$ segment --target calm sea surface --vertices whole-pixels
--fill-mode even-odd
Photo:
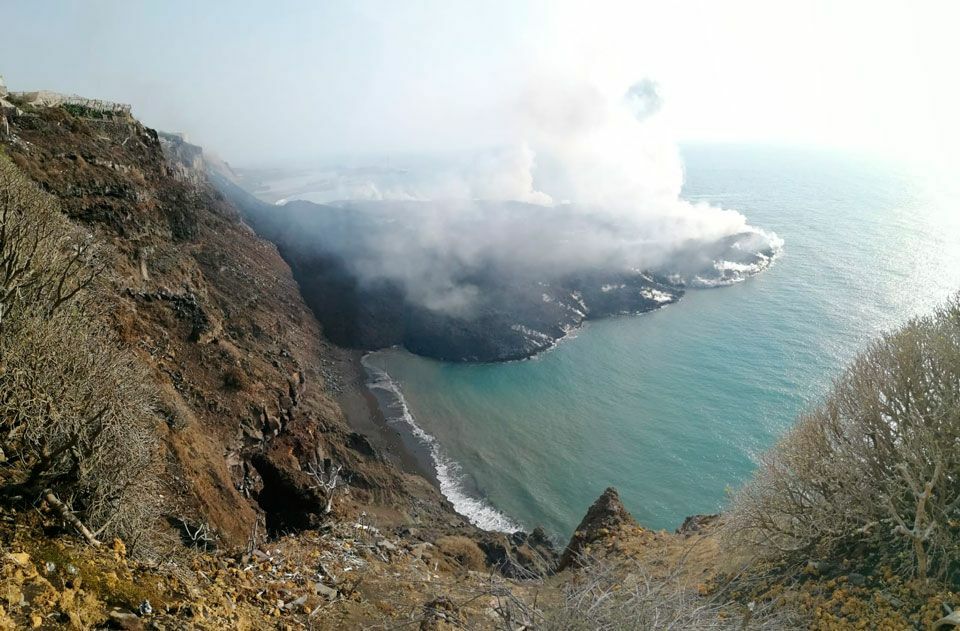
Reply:
[[[487,527],[544,526],[557,536],[569,536],[590,503],[608,486],[618,487],[628,509],[647,527],[675,529],[686,515],[721,510],[729,492],[751,475],[758,453],[771,446],[798,415],[821,399],[843,366],[878,334],[931,309],[960,288],[960,201],[932,180],[889,165],[827,153],[744,147],[689,147],[683,150],[687,173],[684,197],[739,210],[755,225],[773,230],[786,241],[783,254],[770,270],[736,286],[689,292],[680,303],[651,314],[592,322],[556,348],[530,361],[488,365],[447,364],[392,350],[369,355],[366,362],[381,390],[396,385],[405,400],[393,408],[394,423],[416,422],[423,439],[431,443],[446,493],[460,509]]]

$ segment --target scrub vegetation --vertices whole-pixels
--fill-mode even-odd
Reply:
[[[866,571],[888,564],[905,577],[956,581],[960,576],[960,357],[960,296],[930,316],[915,319],[896,332],[883,336],[855,361],[837,381],[824,403],[803,418],[779,444],[764,456],[757,477],[738,494],[729,516],[732,535],[761,551],[762,556],[799,567],[803,563],[854,557]]]
[[[897,629],[959,626],[960,534],[960,297],[876,341],[844,372],[820,406],[800,418],[722,515],[690,516],[676,533],[649,531],[636,522],[610,488],[589,510],[561,555],[542,533],[485,533],[463,522],[424,480],[400,471],[341,417],[334,349],[326,345],[277,250],[254,235],[225,200],[209,189],[198,148],[159,136],[130,119],[94,126],[64,108],[17,114],[0,159],[0,544],[0,629],[114,626],[166,628],[674,629]]]
[[[0,494],[4,502],[26,506],[44,503],[94,545],[104,536],[121,536],[131,544],[140,543],[155,517],[151,490],[155,415],[145,373],[129,354],[119,349],[114,335],[100,323],[96,313],[97,279],[102,269],[92,243],[63,217],[56,201],[22,176],[7,158],[0,158]]]

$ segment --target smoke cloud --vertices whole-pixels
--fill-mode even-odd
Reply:
[[[682,199],[683,167],[677,147],[660,119],[662,106],[657,84],[644,78],[618,94],[606,95],[591,84],[543,83],[533,86],[519,100],[516,143],[465,156],[388,167],[340,169],[309,173],[276,185],[269,193],[283,197],[281,205],[299,199],[338,205],[337,217],[304,232],[302,237],[341,257],[363,282],[393,281],[403,287],[408,299],[432,310],[466,316],[485,299],[477,276],[495,273],[506,282],[520,278],[544,281],[587,272],[655,272],[680,285],[708,286],[736,282],[767,267],[783,244],[777,235],[752,226],[740,212]],[[297,214],[313,212],[298,206]]]

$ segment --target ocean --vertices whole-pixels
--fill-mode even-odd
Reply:
[[[608,486],[617,487],[627,508],[646,527],[674,529],[687,515],[721,511],[732,492],[752,474],[759,454],[772,446],[800,415],[820,402],[845,365],[883,332],[894,329],[913,315],[927,313],[960,289],[960,196],[949,194],[930,174],[878,160],[816,150],[716,145],[683,147],[686,199],[705,201],[744,213],[752,225],[775,231],[785,242],[784,252],[769,270],[734,286],[689,291],[679,303],[649,314],[590,322],[554,348],[530,360],[496,364],[452,364],[425,359],[395,348],[365,357],[371,385],[391,423],[410,428],[432,453],[442,489],[455,507],[480,526],[507,531],[541,525],[559,539],[570,535],[590,504]]]

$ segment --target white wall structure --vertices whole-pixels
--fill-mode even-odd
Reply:
[[[95,99],[90,99],[74,95],[70,95],[44,90],[28,92],[15,92],[10,94],[23,100],[28,104],[36,106],[46,106],[51,107],[63,105],[77,105],[99,112],[130,115],[131,105]]]

